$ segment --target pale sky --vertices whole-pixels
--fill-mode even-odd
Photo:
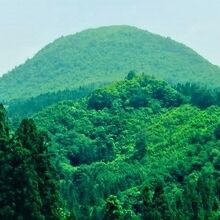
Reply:
[[[103,26],[124,24],[134,26],[165,36],[169,36],[173,39],[183,43],[192,48],[213,63],[220,66],[220,0],[0,0],[0,75],[6,72],[19,64],[24,63],[26,59],[31,57],[44,46],[62,35],[66,35],[75,33],[85,29]]]

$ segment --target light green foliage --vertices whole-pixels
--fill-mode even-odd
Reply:
[[[218,86],[220,82],[220,68],[213,65],[189,48],[168,38],[165,38],[133,27],[125,26],[112,26],[92,29],[58,39],[41,50],[31,59],[27,60],[24,64],[14,69],[0,79],[0,101],[6,101],[16,99],[24,99],[34,97],[41,94],[75,88],[93,83],[100,83],[114,81],[124,78],[126,74],[133,69],[139,72],[143,71],[161,78],[173,83],[182,82],[197,82],[211,86]]]
[[[186,103],[188,99],[165,83],[144,75],[139,75],[95,91],[87,98],[78,102],[62,102],[33,116],[40,128],[48,130],[58,154],[56,159],[63,162],[57,169],[61,178],[61,191],[67,202],[69,209],[74,211],[78,219],[92,218],[99,219],[115,217],[121,219],[219,219],[219,180],[220,176],[219,169],[220,154],[219,149],[218,130],[220,107],[214,106],[205,109],[201,109]],[[74,169],[68,168],[71,163]],[[143,96],[146,102],[141,101]],[[64,165],[64,160],[69,166]]]
[[[94,91],[88,98],[88,99],[78,103],[68,102],[64,102],[54,107],[49,108],[35,116],[38,125],[49,131],[53,136],[53,140],[61,146],[68,156],[73,165],[77,165],[85,163],[88,164],[94,161],[101,160],[109,161],[118,155],[130,152],[132,154],[134,146],[137,142],[133,136],[131,141],[129,137],[132,134],[136,136],[134,129],[129,126],[128,118],[139,112],[142,114],[143,110],[147,118],[155,112],[159,112],[162,108],[179,106],[184,100],[183,96],[170,87],[166,82],[159,81],[144,75],[135,77],[133,80],[122,81],[108,87]],[[161,88],[162,90],[166,91],[163,96],[157,97],[155,95],[157,88]],[[147,104],[139,100],[143,97],[147,97]],[[41,117],[47,117],[47,120],[42,120]]]
[[[216,93],[214,97],[216,106],[207,103],[205,97],[210,92],[198,89],[192,86],[179,87],[179,92],[164,81],[157,80],[143,74],[137,75],[130,72],[126,79],[92,92],[89,96],[78,101],[65,101],[47,108],[32,117],[39,128],[47,131],[48,135],[38,130],[33,120],[29,119],[24,119],[15,133],[10,133],[9,125],[4,108],[0,105],[0,194],[0,218],[5,219],[98,219],[159,219],[200,219],[219,219],[220,207],[220,160],[219,139],[220,109]],[[57,191],[57,183],[53,165],[55,163],[59,180],[60,190],[64,204],[61,203]],[[197,94],[201,98],[198,104],[194,98]],[[52,140],[48,146],[48,138]]]

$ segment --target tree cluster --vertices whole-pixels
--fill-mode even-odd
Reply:
[[[4,107],[0,104],[0,164],[1,168],[0,173],[0,218],[6,220],[15,219],[34,220],[61,219],[64,211],[62,209],[61,202],[58,191],[58,184],[54,168],[51,161],[51,154],[48,149],[47,139],[45,134],[39,132],[36,127],[32,119],[24,119],[14,134],[9,130],[9,125]]]

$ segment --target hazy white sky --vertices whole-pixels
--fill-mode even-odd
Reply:
[[[171,38],[186,44],[211,61],[211,62],[220,66],[220,0],[0,0],[0,75],[6,72],[15,66],[23,63],[26,59],[31,57],[40,49],[48,43],[63,35],[71,34],[88,28],[106,25],[125,24],[139,27],[146,30],[166,36],[170,36]]]

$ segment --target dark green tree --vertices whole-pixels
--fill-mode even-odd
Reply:
[[[220,139],[220,124],[218,124],[215,129],[214,132],[215,137],[218,139]]]
[[[139,89],[135,91],[134,92],[131,96],[129,102],[130,106],[132,106],[134,108],[147,107],[149,103],[149,96],[145,90]]]
[[[119,218],[123,216],[123,211],[119,201],[116,196],[111,195],[107,200],[106,209],[106,213],[104,217],[105,220],[114,220],[119,219],[121,219]]]
[[[13,204],[14,193],[11,184],[11,173],[13,172],[13,168],[11,163],[12,157],[12,153],[10,148],[9,127],[8,121],[7,119],[6,112],[2,104],[0,106],[0,219],[13,219],[14,213],[14,202]]]
[[[33,120],[24,119],[15,134],[11,138],[10,135],[8,122],[3,105],[0,105],[0,167],[1,165],[0,174],[0,219],[9,220],[14,219],[29,220],[43,220],[62,219],[62,216],[65,212],[61,210],[61,204],[58,192],[57,180],[55,175],[55,171],[51,162],[51,155],[48,150],[48,145],[46,140],[46,136],[38,131],[33,121]]]
[[[42,208],[42,201],[39,190],[39,184],[38,173],[36,172],[35,165],[32,159],[32,154],[31,150],[22,145],[18,137],[14,142],[12,148],[13,146],[13,151],[12,164],[14,168],[13,176],[13,183],[12,181],[14,195],[15,211],[15,217],[19,219],[34,219],[38,220],[45,219],[41,212]]]
[[[113,98],[111,94],[103,90],[99,89],[97,90],[93,93],[92,94],[89,98],[88,101],[88,109],[103,110],[101,109],[107,108],[111,108],[112,106]]]
[[[58,188],[57,181],[54,168],[51,162],[51,154],[48,150],[48,146],[46,140],[46,136],[38,131],[35,125],[33,120],[29,119],[24,119],[16,133],[16,139],[20,144],[29,154],[24,162],[23,167],[27,163],[29,166],[29,170],[25,178],[31,180],[32,186],[36,183],[38,185],[34,187],[35,193],[32,189],[32,195],[34,198],[36,205],[35,209],[39,208],[42,215],[46,219],[60,219],[59,213],[59,209],[61,205],[58,193]],[[31,201],[27,201],[28,204]]]
[[[144,132],[139,133],[136,138],[135,148],[134,151],[133,158],[139,160],[140,160],[146,155],[147,151],[147,141],[146,132],[142,131]]]
[[[132,80],[136,75],[135,71],[132,70],[127,74],[126,79],[128,80]]]

